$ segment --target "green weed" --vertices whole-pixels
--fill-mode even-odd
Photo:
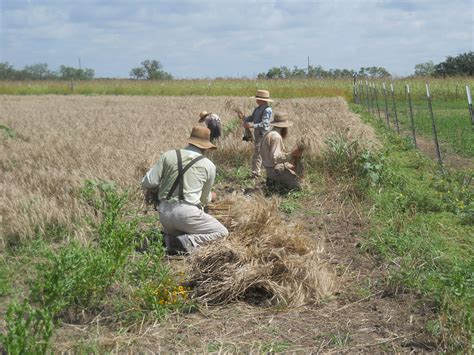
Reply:
[[[370,217],[371,227],[363,247],[381,256],[387,260],[397,260],[398,267],[392,271],[391,281],[421,293],[428,299],[435,301],[439,316],[439,340],[442,347],[451,351],[469,352],[471,348],[471,336],[473,331],[474,269],[474,228],[472,224],[473,176],[471,171],[455,172],[442,171],[427,158],[406,146],[402,139],[379,128],[386,145],[384,167],[381,173],[379,186],[369,188],[367,192],[374,205]]]
[[[30,298],[20,305],[11,303],[7,317],[7,334],[1,337],[7,353],[46,353],[54,325],[52,320],[59,319],[64,315],[84,310],[92,311],[99,308],[112,284],[120,280],[132,280],[137,289],[135,302],[141,306],[143,311],[153,311],[158,319],[171,309],[184,309],[187,298],[187,290],[178,285],[169,275],[169,271],[162,263],[163,249],[160,235],[141,257],[130,259],[137,245],[143,246],[144,238],[155,237],[154,232],[139,232],[138,225],[142,220],[135,216],[130,216],[126,213],[127,193],[118,191],[114,184],[102,181],[87,180],[79,195],[100,215],[100,222],[96,227],[97,240],[90,245],[80,245],[74,242],[57,250],[41,248],[45,241],[39,240],[32,242],[41,245],[38,252],[42,257],[37,262],[35,276],[30,283]]]
[[[2,130],[5,137],[8,138],[15,139],[17,136],[16,132],[14,130],[7,126],[2,124],[0,124],[0,130]]]

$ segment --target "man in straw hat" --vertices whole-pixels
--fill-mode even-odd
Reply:
[[[288,128],[294,124],[288,120],[286,113],[275,113],[274,118],[270,123],[272,130],[266,134],[262,142],[261,153],[263,162],[266,172],[266,179],[267,187],[273,187],[279,184],[291,189],[300,187],[301,182],[301,178],[296,172],[295,162],[301,158],[303,151],[303,146],[296,147],[292,152],[285,152],[283,141],[288,136]]]
[[[140,184],[144,190],[158,190],[159,205],[158,209],[160,220],[164,230],[166,247],[169,253],[186,253],[202,245],[228,235],[228,230],[216,219],[203,211],[203,206],[217,198],[215,192],[211,192],[216,173],[216,167],[204,154],[209,150],[216,149],[215,145],[210,142],[210,129],[200,126],[194,126],[188,141],[188,145],[185,149],[172,150],[165,152],[143,178]]]
[[[257,106],[254,110],[252,114],[244,119],[244,128],[254,128],[254,151],[252,159],[252,177],[257,178],[261,176],[261,171],[262,159],[260,151],[263,137],[270,129],[269,123],[272,116],[272,108],[268,105],[274,101],[270,99],[269,91],[265,90],[257,90],[256,95],[250,98],[256,99]]]
[[[221,125],[221,121],[220,117],[216,114],[211,112],[203,111],[199,114],[199,123],[204,123],[211,133],[210,136],[211,142],[215,142],[215,140],[219,139],[221,135],[222,128]]]

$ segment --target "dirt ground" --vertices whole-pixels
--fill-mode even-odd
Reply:
[[[319,304],[293,309],[278,309],[255,306],[240,302],[221,306],[201,307],[192,314],[174,314],[163,322],[154,324],[143,323],[139,328],[131,331],[108,330],[98,318],[87,325],[63,325],[56,333],[55,349],[64,349],[79,342],[77,337],[97,344],[103,349],[122,351],[207,352],[291,352],[311,353],[396,352],[422,352],[436,350],[436,344],[425,329],[426,323],[435,317],[432,307],[416,295],[390,284],[387,279],[387,268],[396,267],[396,260],[390,265],[379,262],[368,253],[361,250],[361,236],[366,227],[360,216],[360,206],[340,202],[336,194],[327,192],[314,196],[301,198],[301,208],[290,215],[282,213],[282,218],[295,223],[302,220],[309,234],[324,238],[326,261],[336,270],[338,290],[332,297]],[[186,263],[186,257],[174,257],[169,259],[171,266]]]

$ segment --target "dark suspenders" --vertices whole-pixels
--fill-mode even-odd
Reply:
[[[189,168],[200,160],[206,158],[202,155],[198,156],[193,159],[183,168],[182,163],[182,159],[180,150],[176,150],[178,166],[178,175],[166,197],[166,200],[169,200],[179,184],[179,199],[180,201],[184,200],[184,175]]]

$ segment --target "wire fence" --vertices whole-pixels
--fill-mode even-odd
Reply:
[[[386,127],[395,131],[400,135],[409,136],[414,146],[419,149],[420,141],[426,142],[427,140],[432,142],[432,153],[434,153],[439,164],[443,165],[443,154],[447,151],[453,151],[463,156],[474,157],[474,116],[470,85],[465,85],[461,91],[457,84],[455,92],[437,87],[435,91],[431,90],[429,83],[425,83],[424,87],[417,84],[415,88],[408,83],[397,86],[391,81],[387,86],[385,82],[358,81],[354,80],[353,89],[353,101],[357,104],[363,105],[368,112],[386,125]]]

